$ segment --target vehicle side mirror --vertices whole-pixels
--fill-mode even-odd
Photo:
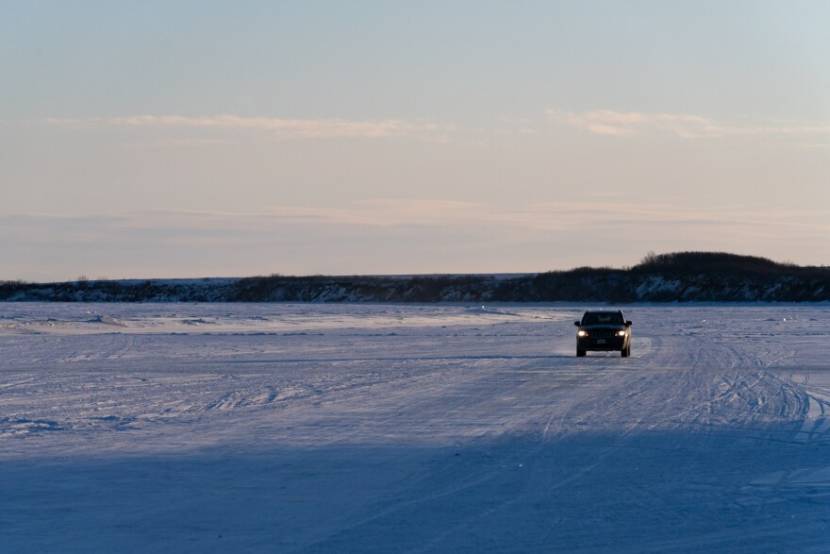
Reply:
[[[632,326],[633,322],[629,320],[625,322],[626,327],[628,327]]]
[[[575,321],[574,324],[576,326],[580,326],[581,324],[581,322],[579,321]]]

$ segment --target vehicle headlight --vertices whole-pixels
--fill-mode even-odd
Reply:
[[[577,332],[577,336],[580,337],[584,337],[588,336],[588,332],[584,330],[580,330]]]
[[[619,337],[623,337],[626,335],[626,331],[624,330],[618,330],[616,333],[617,336]]]

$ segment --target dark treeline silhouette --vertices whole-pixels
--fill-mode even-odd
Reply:
[[[765,301],[787,302],[830,301],[830,267],[806,267],[772,261],[764,258],[713,252],[681,252],[666,254],[649,254],[637,265],[624,269],[583,267],[570,270],[510,276],[486,275],[379,276],[311,276],[297,277],[276,275],[233,279],[169,280],[87,280],[57,283],[26,283],[17,281],[0,283],[0,301],[209,302],[523,302],[568,301],[614,302]]]

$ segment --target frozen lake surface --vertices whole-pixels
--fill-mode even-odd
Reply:
[[[0,304],[0,552],[337,552],[828,552],[830,531],[830,306],[631,306],[624,312],[634,323],[632,358],[599,353],[576,359],[573,323],[587,306],[324,305],[52,304]]]

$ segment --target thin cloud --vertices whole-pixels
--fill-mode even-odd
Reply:
[[[326,119],[298,119],[221,114],[208,116],[156,115],[137,115],[112,117],[66,118],[51,117],[46,119],[47,124],[64,126],[150,128],[250,130],[271,132],[283,136],[310,138],[380,138],[413,136],[437,138],[443,136],[450,130],[449,126],[430,122],[395,119],[367,120],[352,120],[336,118]]]
[[[733,124],[694,114],[676,113],[623,112],[604,109],[576,112],[572,112],[549,108],[544,112],[550,121],[570,126],[596,135],[617,136],[626,136],[656,134],[667,134],[687,139],[716,138],[728,136],[804,136],[830,134],[830,125],[824,124],[817,125]]]
[[[61,215],[44,213],[0,214],[0,230],[5,226],[36,226],[53,224],[68,228],[107,225],[134,229],[173,228],[211,230],[246,229],[265,231],[276,226],[298,224],[369,227],[380,228],[405,227],[437,227],[448,228],[467,227],[498,228],[531,231],[554,231],[577,230],[593,227],[633,226],[646,228],[659,227],[669,224],[697,227],[729,225],[746,226],[779,232],[784,228],[830,232],[830,209],[801,210],[689,209],[667,204],[601,201],[546,202],[514,207],[499,207],[482,203],[435,199],[410,199],[380,198],[355,202],[342,207],[275,206],[258,211],[241,212],[175,210],[157,210],[101,215]]]
[[[370,228],[427,227],[450,229],[496,228],[527,233],[573,232],[587,227],[655,229],[671,225],[697,229],[729,227],[736,229],[751,229],[760,236],[779,233],[784,229],[826,233],[830,231],[830,210],[772,210],[723,209],[713,210],[688,209],[671,205],[652,203],[579,201],[538,203],[521,207],[498,207],[481,203],[434,199],[401,199],[389,198],[358,201],[343,207],[316,207],[276,206],[262,211],[245,213],[178,211],[156,211],[133,215],[128,224],[133,227],[180,226],[187,228],[234,228],[267,229],[280,225],[303,224]]]

